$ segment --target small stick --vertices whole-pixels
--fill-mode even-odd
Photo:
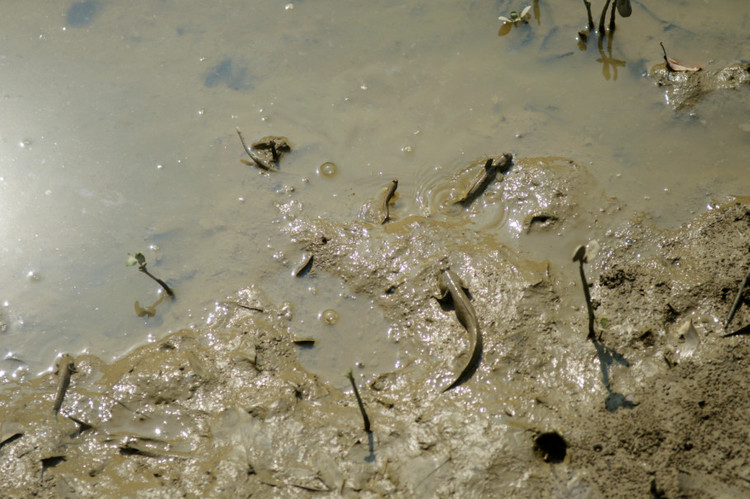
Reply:
[[[361,413],[363,418],[364,426],[364,432],[371,433],[370,422],[366,412],[355,382],[353,375],[352,370],[349,370],[346,375],[350,381],[353,388],[356,399]]]
[[[579,270],[586,302],[588,315],[588,334],[587,339],[594,339],[596,335],[594,326],[595,320],[594,312],[587,281],[585,275],[583,266],[588,260],[586,257],[586,247],[582,245],[575,250],[573,257],[573,261],[579,261]]]
[[[147,270],[145,265],[139,266],[139,270],[144,273],[158,283],[165,291],[170,297],[174,297],[174,293],[172,289],[162,280],[156,277]]]
[[[236,130],[239,137],[242,145],[244,149],[256,165],[263,169],[267,171],[276,171],[276,169],[268,163],[250,148],[246,143],[238,126]]]
[[[618,0],[613,0],[612,3],[610,22],[609,26],[610,32],[614,32],[615,28],[615,24],[616,6],[618,2]]]
[[[747,286],[750,281],[750,271],[748,271],[739,289],[736,297],[732,307],[726,320],[724,328],[727,328],[734,317],[742,302],[742,295],[744,290]]]
[[[588,19],[588,27],[590,31],[594,31],[595,26],[594,23],[591,12],[591,3],[587,0],[583,0],[584,3],[586,7]]]
[[[149,272],[146,267],[147,265],[146,259],[142,253],[137,253],[134,255],[129,255],[126,265],[130,266],[138,264],[138,270],[144,273],[159,284],[169,296],[173,298],[175,296],[173,290],[162,280],[158,278]]]
[[[607,0],[601,14],[599,25],[599,31],[600,37],[605,34],[605,28],[604,24],[606,16],[606,12],[610,4],[610,0]]]

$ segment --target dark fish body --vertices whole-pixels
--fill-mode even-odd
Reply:
[[[466,329],[469,334],[469,345],[470,357],[467,363],[457,377],[443,392],[447,391],[452,389],[469,379],[477,368],[481,359],[482,349],[482,344],[480,331],[476,313],[468,298],[462,289],[459,277],[452,270],[448,269],[442,272],[440,278],[440,284],[441,292],[450,294],[453,302],[456,315],[459,321]]]

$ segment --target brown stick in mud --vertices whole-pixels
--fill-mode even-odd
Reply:
[[[266,161],[251,148],[247,145],[241,132],[237,126],[236,130],[239,137],[244,150],[257,166],[264,170],[269,171],[276,171],[278,170]]]
[[[724,327],[727,328],[734,317],[742,302],[742,297],[744,289],[747,287],[750,280],[750,270],[748,272],[739,288],[737,295],[730,311],[726,320]]]
[[[371,432],[370,426],[370,422],[360,395],[353,376],[352,370],[349,370],[346,375],[350,381],[362,416],[364,425],[364,430],[367,434]]]
[[[579,261],[579,270],[587,308],[588,316],[588,334],[587,339],[595,339],[596,335],[594,324],[595,324],[595,319],[593,307],[587,280],[585,275],[583,266],[588,260],[586,256],[586,247],[582,245],[575,250],[573,257],[573,261]]]

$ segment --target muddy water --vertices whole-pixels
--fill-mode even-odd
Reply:
[[[748,90],[710,97],[695,109],[674,114],[663,91],[643,77],[651,66],[661,62],[660,40],[681,61],[715,68],[750,57],[743,1],[711,4],[695,0],[651,5],[633,2],[633,17],[621,21],[611,46],[579,48],[575,33],[585,25],[583,5],[539,1],[534,20],[500,37],[497,17],[521,6],[508,2],[287,2],[103,2],[11,4],[0,21],[2,89],[0,139],[2,329],[2,381],[26,378],[48,367],[59,352],[88,352],[111,359],[144,342],[185,327],[198,327],[212,320],[224,297],[251,283],[263,288],[273,303],[291,302],[294,334],[316,337],[321,347],[301,352],[304,365],[330,379],[370,348],[382,352],[371,369],[397,364],[399,347],[389,335],[387,322],[370,303],[359,303],[353,316],[341,311],[358,298],[331,277],[316,276],[318,284],[299,284],[289,275],[301,256],[281,230],[288,222],[278,208],[343,221],[355,218],[363,202],[394,178],[399,178],[397,204],[400,214],[425,214],[419,200],[444,190],[444,181],[479,157],[510,151],[520,158],[552,156],[574,159],[628,212],[646,210],[663,226],[674,226],[707,209],[713,200],[749,190],[750,127]],[[238,125],[249,138],[272,134],[289,136],[295,151],[283,159],[280,174],[265,175],[239,162],[244,156],[234,130]],[[158,300],[158,287],[125,263],[127,253],[144,252],[151,271],[167,280],[177,291],[177,300],[160,304],[156,317],[144,319],[133,313],[135,299],[146,305]],[[511,246],[519,244],[505,206],[466,216]],[[534,242],[566,256],[586,235],[584,226]],[[325,328],[317,317],[326,309],[338,310],[341,322]],[[326,347],[341,341],[356,352],[344,361]],[[338,166],[335,176],[320,175],[318,167],[329,160]],[[537,259],[554,258],[533,248],[516,247]],[[585,210],[595,210],[604,202],[597,196]]]

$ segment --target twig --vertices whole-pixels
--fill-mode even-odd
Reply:
[[[610,4],[610,0],[607,0],[601,14],[599,25],[599,31],[600,37],[605,34],[605,28],[604,24],[606,16],[606,12]]]
[[[245,151],[257,166],[267,171],[276,171],[276,169],[257,154],[252,148],[248,147],[240,130],[237,126],[236,130],[239,137],[242,145]]]
[[[170,297],[174,297],[174,293],[172,289],[162,280],[158,278],[152,274],[146,269],[146,264],[141,264],[143,265],[139,265],[139,270],[144,273],[158,283],[165,291]]]
[[[612,5],[611,13],[610,22],[609,26],[610,32],[614,32],[615,28],[615,24],[616,6],[618,2],[618,0],[613,0]]]
[[[736,297],[725,323],[724,327],[727,328],[734,317],[742,302],[743,291],[750,281],[750,271],[748,271],[739,289]]]
[[[583,0],[584,3],[587,11],[588,21],[588,26],[590,33],[592,30],[593,32],[595,27],[591,12],[591,3],[587,0]]]
[[[573,261],[579,261],[579,271],[587,307],[588,317],[588,334],[587,339],[596,339],[596,334],[594,325],[595,323],[595,319],[593,307],[587,280],[584,271],[584,263],[588,261],[586,257],[586,247],[582,245],[575,250],[573,257]]]
[[[356,399],[363,419],[364,425],[364,432],[371,433],[370,422],[366,412],[355,382],[352,372],[352,370],[349,370],[346,375],[350,381],[353,388]]]

